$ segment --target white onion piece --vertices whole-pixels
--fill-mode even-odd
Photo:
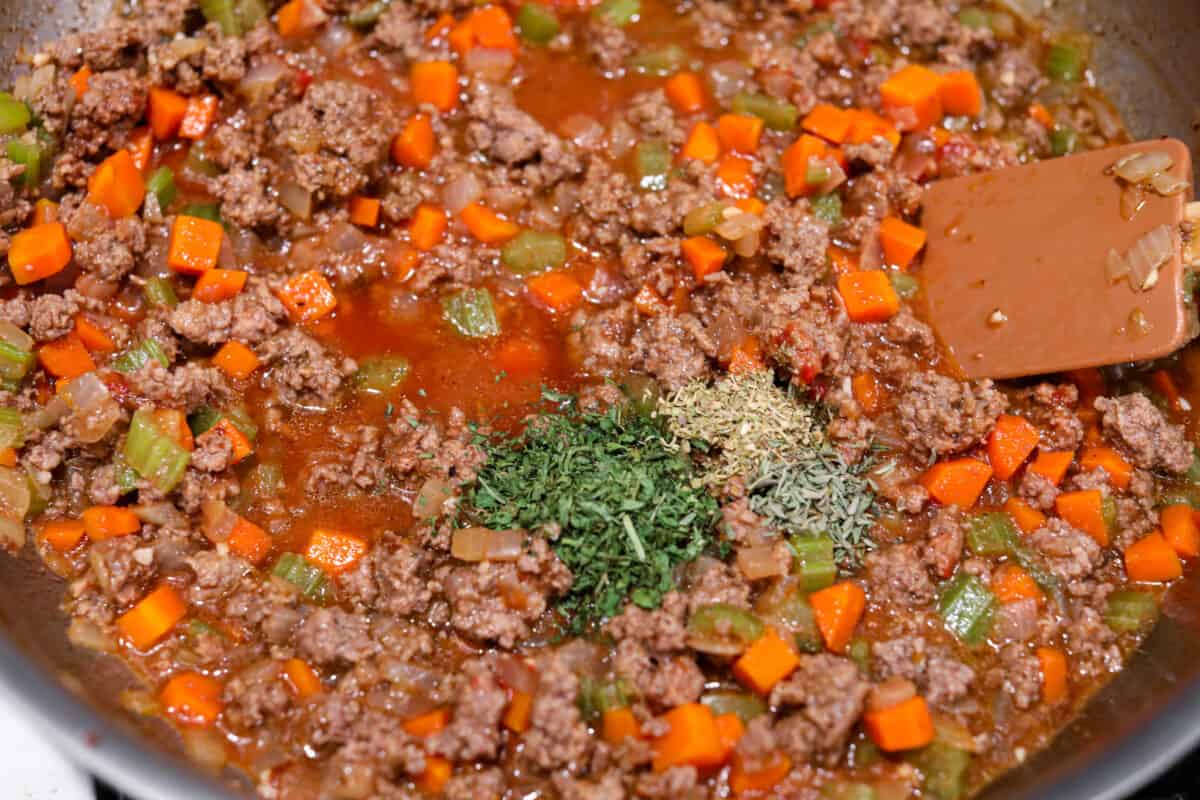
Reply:
[[[531,695],[535,693],[538,685],[538,674],[535,668],[525,659],[519,656],[506,654],[499,657],[495,663],[497,677],[504,685],[513,690]]]
[[[252,103],[262,101],[271,94],[287,74],[287,68],[283,63],[275,60],[267,60],[254,65],[248,70],[239,83],[237,89],[240,94]]]
[[[615,158],[621,158],[631,151],[637,143],[637,132],[627,123],[622,120],[618,120],[612,123],[609,133],[609,147],[611,155]]]
[[[1016,602],[1005,604],[996,614],[993,632],[997,638],[1008,641],[1021,642],[1027,641],[1037,633],[1038,627],[1038,616],[1037,601],[1031,598],[1027,598]]]
[[[289,212],[300,219],[307,220],[311,217],[313,203],[311,193],[294,181],[286,181],[278,190],[279,201]]]
[[[449,482],[440,478],[429,478],[422,486],[413,502],[413,513],[420,519],[426,519],[440,516],[445,503],[452,495],[452,488]]]
[[[202,529],[205,535],[210,541],[217,543],[225,541],[239,518],[223,501],[210,499],[202,502],[201,513]]]
[[[25,472],[14,468],[0,467],[0,515],[7,517],[14,521],[23,520],[30,508],[32,496],[28,477]],[[23,525],[20,538],[24,538]]]
[[[1125,259],[1118,253],[1114,249],[1110,249],[1107,257],[1106,266],[1106,276],[1110,282],[1115,283],[1119,281],[1129,273],[1129,266]]]
[[[7,549],[11,551],[18,551],[24,546],[26,537],[24,523],[16,519],[0,516],[0,549]]]
[[[1039,16],[1045,11],[1046,4],[1046,0],[997,0],[997,4],[1001,7],[1009,10],[1028,24],[1034,23]]]
[[[1162,196],[1169,197],[1179,194],[1186,190],[1189,186],[1190,182],[1173,176],[1165,172],[1153,175],[1148,181],[1151,189]]]
[[[145,503],[130,508],[142,522],[162,527],[164,526],[187,527],[187,517],[178,510],[172,502],[160,502],[156,503]]]
[[[64,424],[74,436],[84,443],[89,444],[97,442],[104,438],[122,415],[120,407],[112,396],[104,382],[92,371],[70,381],[63,390],[62,395],[70,408],[70,416]]]
[[[0,320],[0,339],[11,345],[17,349],[26,352],[32,352],[34,345],[34,340],[30,336],[8,320]]]
[[[200,54],[205,50],[206,46],[205,42],[197,38],[185,37],[171,40],[166,46],[172,57],[178,61],[184,61],[192,56]]]
[[[464,67],[467,72],[494,81],[500,81],[505,79],[514,66],[515,60],[514,54],[510,50],[486,48],[472,48],[464,58]]]
[[[212,730],[201,728],[183,728],[180,733],[184,750],[189,757],[201,766],[215,772],[224,767],[227,761],[227,755],[224,741],[219,734]]]
[[[737,93],[745,90],[753,78],[753,73],[750,67],[742,61],[730,60],[715,63],[709,69],[709,76],[715,98],[723,105]]]
[[[358,252],[364,248],[369,241],[364,233],[356,226],[349,223],[336,223],[327,234],[325,240],[326,245],[333,251],[344,253]]]
[[[867,705],[870,710],[879,711],[892,708],[910,699],[916,695],[916,687],[912,681],[898,676],[894,676],[876,685],[867,697]]]
[[[468,171],[460,174],[451,179],[445,186],[442,193],[444,205],[453,215],[461,212],[463,208],[477,201],[482,194],[483,188],[479,178],[472,172]]]
[[[70,406],[62,395],[56,395],[48,403],[25,417],[26,424],[31,427],[44,430],[56,424],[71,411]]]
[[[604,134],[604,127],[594,118],[588,115],[575,113],[565,118],[559,126],[559,133],[578,146],[589,149],[597,147],[603,138]]]
[[[1173,240],[1170,226],[1163,224],[1140,238],[1125,256],[1130,271],[1129,278],[1132,287],[1145,291],[1151,289],[1158,282],[1158,269],[1171,258],[1173,253]]]
[[[776,551],[776,546],[770,544],[739,548],[737,555],[737,566],[748,580],[756,580],[786,574],[789,564],[778,557]]]
[[[494,531],[484,528],[473,527],[457,530],[452,534],[451,551],[454,557],[467,562],[494,561],[515,561],[523,554],[525,533],[520,530]]]
[[[75,616],[69,624],[67,630],[67,638],[71,644],[88,649],[101,652],[108,652],[115,649],[112,638],[107,634],[95,623]]]
[[[1113,165],[1112,170],[1115,175],[1131,183],[1140,183],[1150,178],[1157,173],[1165,172],[1173,167],[1174,163],[1172,158],[1166,153],[1162,151],[1153,151],[1149,153],[1134,153],[1119,160]]]
[[[1124,185],[1120,199],[1120,212],[1123,219],[1131,220],[1142,210],[1146,202],[1146,192],[1140,184]]]
[[[347,26],[335,23],[327,26],[317,39],[318,47],[328,55],[333,56],[339,53],[354,41],[354,32]]]

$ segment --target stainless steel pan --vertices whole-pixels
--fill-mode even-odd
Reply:
[[[65,622],[56,606],[62,588],[32,559],[0,558],[0,650],[0,691],[10,692],[39,718],[46,732],[83,767],[142,800],[229,798],[236,791],[235,778],[210,779],[193,770],[174,752],[173,737],[164,726],[137,721],[120,711],[115,696],[129,678],[116,663],[71,649],[64,637]],[[1168,598],[1165,617],[1139,656],[1052,745],[990,788],[988,800],[1034,798],[1061,800],[1117,800],[1143,785],[1200,743],[1200,574],[1177,587]],[[1054,0],[1048,15],[1099,36],[1096,68],[1101,81],[1137,137],[1173,135],[1200,151],[1200,76],[1195,67],[1200,50],[1200,2],[1189,0]],[[112,7],[103,0],[75,3],[52,0],[0,0],[0,64],[12,64],[14,55],[70,31],[96,25]]]

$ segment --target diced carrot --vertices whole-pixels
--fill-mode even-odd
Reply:
[[[235,464],[242,461],[253,453],[253,446],[249,438],[226,417],[222,417],[210,430],[218,432],[229,440],[233,448],[231,463]]]
[[[450,714],[448,708],[442,707],[402,722],[402,727],[409,735],[420,737],[426,737],[437,733],[444,729],[450,720]]]
[[[745,733],[745,725],[735,713],[727,713],[715,717],[714,723],[724,756],[723,761],[728,759],[733,753],[739,741]]]
[[[141,524],[139,519],[134,512],[126,508],[111,506],[93,506],[83,511],[82,518],[87,534],[92,541],[99,541],[135,533],[140,530]]]
[[[419,169],[423,169],[429,166],[435,153],[435,137],[430,118],[424,114],[415,114],[406,122],[404,127],[391,143],[391,155],[394,161],[404,166]]]
[[[533,701],[533,695],[528,692],[514,691],[502,719],[503,725],[511,731],[520,734],[528,730],[530,726]],[[604,722],[606,739],[608,734],[608,722],[607,715]]]
[[[880,270],[872,270],[852,273],[839,276],[837,280],[838,291],[845,305],[849,318],[856,322],[880,322],[888,320],[900,310],[900,300],[886,273]]]
[[[428,104],[442,112],[448,112],[454,109],[458,102],[458,70],[452,63],[444,61],[414,62],[410,68],[410,81],[413,100],[418,104]]]
[[[455,24],[456,20],[449,12],[443,12],[434,23],[426,32],[424,38],[426,43],[429,44],[446,35]]]
[[[691,268],[697,280],[702,281],[708,276],[720,271],[729,257],[728,251],[713,239],[707,236],[693,236],[682,241],[680,245],[683,256]]]
[[[41,538],[59,553],[65,553],[74,549],[82,540],[86,532],[83,520],[67,519],[48,521],[41,527],[40,534]]]
[[[223,692],[223,685],[218,679],[190,670],[177,673],[170,678],[160,692],[159,699],[165,713],[179,723],[190,726],[205,727],[213,725],[222,713],[224,706],[221,696]]]
[[[696,74],[691,72],[679,72],[666,81],[664,88],[667,97],[674,107],[676,111],[682,114],[690,114],[698,112],[704,108],[706,101],[706,94],[700,80]]]
[[[972,458],[959,458],[934,464],[922,477],[921,481],[933,498],[943,505],[955,505],[965,510],[973,507],[991,479],[993,471],[989,464]]]
[[[909,267],[919,252],[924,248],[927,237],[926,232],[896,217],[888,216],[880,223],[879,238],[887,263],[902,270]]]
[[[193,289],[192,298],[198,300],[209,303],[219,302],[236,296],[243,290],[248,278],[248,273],[242,270],[230,270],[214,268],[202,272]]]
[[[542,344],[533,338],[510,338],[502,344],[496,352],[495,361],[496,367],[510,377],[521,378],[528,378],[545,374],[550,365],[550,355]]]
[[[448,223],[446,212],[441,207],[428,204],[421,204],[414,213],[409,225],[409,234],[413,247],[422,252],[430,250],[442,241],[446,231]]]
[[[1038,647],[1035,652],[1039,662],[1042,674],[1041,698],[1044,703],[1049,704],[1057,703],[1066,696],[1068,673],[1066,656],[1060,649],[1048,647]]]
[[[284,673],[292,690],[298,698],[303,700],[323,692],[324,687],[318,675],[309,664],[298,658],[289,658],[284,663]]]
[[[644,316],[655,316],[668,310],[667,302],[648,284],[644,284],[636,294],[633,301],[635,309]]]
[[[1076,385],[1079,391],[1079,404],[1080,408],[1092,409],[1092,402],[1106,392],[1107,383],[1102,373],[1096,368],[1080,368],[1082,369],[1071,370],[1065,373],[1067,378]]]
[[[232,340],[225,343],[214,355],[212,359],[213,364],[219,368],[229,376],[236,379],[244,379],[250,376],[260,365],[260,361],[256,354],[242,343]]]
[[[1001,604],[1008,604],[1027,599],[1031,599],[1040,601],[1043,595],[1039,587],[1029,573],[1017,564],[1007,563],[1000,566],[993,574],[991,585],[991,590]]]
[[[613,745],[618,745],[622,743],[628,738],[638,739],[642,736],[639,722],[631,709],[626,706],[605,711],[602,716],[602,734],[605,741]]]
[[[744,685],[761,694],[768,694],[775,685],[789,675],[799,666],[800,662],[795,649],[782,638],[773,628],[769,628],[765,633],[750,645],[734,664],[733,671],[736,678]]]
[[[748,197],[754,194],[757,184],[753,171],[753,165],[751,161],[738,155],[727,155],[719,161],[717,175],[718,186],[722,193],[731,198],[739,198]]]
[[[749,795],[760,797],[770,797],[769,793],[791,773],[792,762],[786,754],[777,751],[771,754],[751,771],[747,771],[743,759],[735,754],[729,777],[730,790],[738,797]]]
[[[1110,485],[1117,489],[1123,490],[1129,487],[1133,470],[1132,465],[1113,449],[1105,446],[1090,446],[1083,449],[1079,456],[1080,468],[1084,471],[1091,471],[1102,467],[1108,475]]]
[[[471,25],[465,20],[452,27],[448,34],[448,41],[451,47],[458,56],[465,56],[475,45],[475,37]]]
[[[667,725],[667,732],[654,741],[653,769],[658,773],[672,767],[689,765],[699,768],[720,766],[725,757],[716,726],[714,716],[708,707],[699,703],[688,703],[672,709],[660,718]]]
[[[154,136],[150,127],[145,126],[132,131],[124,148],[130,152],[134,164],[140,172],[145,173],[152,161],[154,150]]]
[[[487,5],[472,12],[468,18],[475,41],[484,48],[514,51],[519,50],[519,42],[516,36],[511,18],[502,5]]]
[[[230,550],[253,564],[258,565],[269,555],[273,545],[273,540],[262,528],[239,516],[226,541]]]
[[[816,189],[808,184],[809,163],[814,159],[820,159],[828,155],[828,146],[821,138],[807,134],[802,134],[782,153],[781,160],[784,173],[786,194],[792,198],[810,194]]]
[[[114,351],[116,347],[115,343],[105,330],[97,325],[81,313],[76,316],[74,320],[73,334],[79,339],[88,350],[95,352],[106,353]]]
[[[85,64],[73,74],[69,80],[70,85],[74,91],[76,98],[81,98],[88,91],[90,78],[94,74],[89,65]]]
[[[59,204],[46,198],[41,198],[35,203],[33,216],[31,223],[31,227],[56,222],[58,217]]]
[[[930,127],[942,120],[943,110],[941,95],[943,77],[923,66],[909,65],[888,78],[880,87],[882,101],[885,109],[893,118],[901,130],[920,130]]]
[[[881,750],[891,753],[924,747],[933,741],[935,734],[933,722],[926,701],[921,696],[914,696],[902,702],[885,709],[867,711],[863,717],[864,726],[869,736]]]
[[[168,266],[174,271],[186,274],[198,275],[215,267],[218,261],[224,235],[223,227],[219,223],[203,218],[184,215],[179,215],[174,219],[167,259]]]
[[[865,608],[865,593],[858,584],[847,580],[813,593],[809,597],[817,624],[828,650],[837,653],[844,653],[851,639]]]
[[[724,151],[746,154],[753,154],[757,153],[762,132],[764,128],[764,121],[756,115],[732,114],[722,114],[718,119],[717,128],[719,141]]]
[[[1022,532],[1028,534],[1044,526],[1046,522],[1046,518],[1044,514],[1019,497],[1010,497],[1005,503],[1003,508],[1012,518]]]
[[[1049,451],[1041,450],[1027,470],[1045,478],[1053,485],[1057,487],[1062,481],[1075,456],[1075,451]]]
[[[363,196],[356,196],[351,198],[349,205],[349,218],[352,223],[361,227],[372,228],[378,224],[380,215],[381,203],[380,199]]]
[[[575,309],[583,299],[583,288],[576,279],[566,272],[551,272],[531,277],[527,282],[527,286],[532,296],[542,305],[554,313],[566,313]]]
[[[137,650],[144,651],[150,649],[178,623],[186,615],[187,605],[177,590],[165,582],[141,600],[131,609],[116,619],[116,624],[119,631]]]
[[[1160,517],[1161,526],[1165,539],[1182,559],[1190,559],[1200,555],[1200,531],[1193,508],[1186,504],[1173,504],[1162,509]]]
[[[883,397],[883,390],[878,380],[874,374],[869,372],[861,372],[853,376],[851,386],[854,397],[865,414],[869,416],[876,414],[881,410]]]
[[[1182,576],[1182,564],[1176,551],[1160,532],[1156,530],[1127,547],[1124,552],[1125,573],[1132,582],[1169,582]]]
[[[1107,524],[1103,515],[1103,496],[1099,490],[1086,490],[1059,494],[1055,500],[1056,511],[1061,518],[1075,528],[1087,533],[1103,547],[1107,546],[1109,537]]]
[[[102,207],[115,219],[128,217],[136,213],[143,203],[146,191],[144,179],[128,150],[121,149],[112,154],[97,167],[88,181],[88,200],[95,205]]]
[[[766,207],[763,201],[755,197],[748,197],[735,200],[734,206],[745,212],[753,214],[757,216],[761,216],[765,213]]]
[[[826,254],[828,260],[835,275],[842,275],[859,271],[859,259],[857,254],[837,245],[832,244],[827,247]]]
[[[1051,129],[1056,125],[1053,117],[1045,106],[1040,103],[1034,103],[1029,108],[1029,116],[1047,129]]]
[[[987,446],[989,460],[996,476],[1003,481],[1012,477],[1038,445],[1040,434],[1036,427],[1025,418],[1013,415],[1000,415],[989,437]]]
[[[340,575],[353,569],[369,550],[369,543],[363,537],[344,531],[321,528],[317,528],[312,534],[304,554],[306,559],[331,575]]]
[[[17,452],[15,448],[11,447],[6,447],[4,448],[0,448],[0,466],[12,468],[16,466],[17,462]]]
[[[869,110],[862,109],[851,112],[853,121],[846,142],[858,144],[867,143],[877,137],[881,137],[888,141],[894,149],[899,146],[901,138],[900,133],[893,122]]]
[[[766,365],[764,359],[762,346],[758,338],[754,336],[746,336],[733,346],[730,353],[727,369],[730,375],[740,375],[747,374],[764,369]]]
[[[314,0],[290,0],[281,7],[277,13],[276,22],[278,33],[285,38],[301,38],[309,35],[322,25],[327,19],[327,15],[319,4]]]
[[[180,137],[192,140],[204,139],[215,122],[219,106],[218,96],[209,94],[189,98],[184,117],[180,125],[179,132]]]
[[[302,323],[315,321],[331,313],[337,305],[337,299],[327,279],[319,271],[312,270],[290,278],[277,292],[278,297],[287,309],[293,321]]]
[[[680,159],[691,159],[707,164],[715,163],[720,153],[720,144],[716,129],[708,123],[702,121],[694,124],[680,154]]]
[[[158,409],[153,412],[152,416],[155,426],[164,434],[182,446],[186,450],[190,451],[194,449],[194,438],[183,411],[176,409]]]
[[[961,70],[946,74],[942,79],[940,94],[941,104],[947,115],[975,117],[983,111],[983,93],[979,82],[974,72],[967,70]]]
[[[447,759],[440,756],[426,756],[425,761],[425,768],[415,781],[416,787],[422,792],[428,795],[438,795],[442,793],[453,774],[453,764]]]
[[[1181,393],[1171,373],[1164,369],[1158,369],[1150,374],[1150,386],[1157,392],[1162,395],[1171,409],[1177,411],[1181,411]]]
[[[186,97],[172,90],[160,87],[152,87],[149,92],[147,117],[155,139],[165,141],[175,137],[178,133],[188,109],[188,101]]]
[[[802,120],[801,127],[806,131],[836,144],[843,144],[847,139],[854,121],[854,117],[852,113],[829,104],[819,104]]]
[[[472,235],[480,241],[486,244],[502,244],[514,238],[520,231],[520,227],[514,223],[502,217],[480,203],[474,202],[462,209],[460,215]]]
[[[78,337],[69,334],[58,339],[40,346],[37,352],[39,361],[44,369],[56,378],[71,379],[95,370],[96,366],[90,354]]]

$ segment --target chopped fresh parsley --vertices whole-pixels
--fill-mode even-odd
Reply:
[[[494,439],[483,443],[489,459],[465,494],[466,508],[478,523],[494,529],[531,528],[553,523],[561,528],[550,544],[575,577],[571,588],[557,604],[576,634],[592,623],[619,613],[627,597],[641,607],[654,608],[674,585],[674,568],[696,558],[710,546],[718,509],[711,495],[694,485],[690,460],[668,448],[658,423],[625,407],[614,407],[603,413],[583,413],[568,403],[564,413],[545,413],[533,421],[522,435],[511,439]]]

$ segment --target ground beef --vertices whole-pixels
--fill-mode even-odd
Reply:
[[[279,662],[270,660],[254,664],[233,675],[226,684],[224,693],[226,718],[236,725],[244,727],[258,727],[271,719],[280,717],[292,705],[292,697],[287,688]]]
[[[424,613],[433,599],[438,584],[424,574],[431,564],[431,558],[427,551],[395,534],[386,534],[374,547],[370,556],[362,560],[355,570],[343,576],[341,582],[344,589],[359,600],[375,608],[386,611],[398,617]]]
[[[923,554],[923,559],[936,576],[942,579],[947,579],[952,576],[961,558],[965,536],[961,514],[956,507],[945,507],[937,509],[931,521]]]
[[[223,372],[215,368],[203,366],[193,361],[168,369],[152,359],[145,366],[124,376],[130,391],[157,406],[184,410],[189,413],[205,405],[213,405],[230,394],[230,388]]]
[[[563,146],[556,136],[547,132],[534,118],[517,107],[510,92],[483,81],[475,81],[466,108],[471,118],[465,130],[466,142],[471,148],[485,154],[495,161],[510,166],[526,162],[553,148],[559,148]]]
[[[706,379],[711,373],[710,359],[717,355],[716,342],[700,321],[691,314],[672,315],[665,314],[651,318],[635,332],[631,342],[635,361],[643,371],[657,378],[668,389],[679,389],[691,380]]]
[[[827,252],[829,244],[829,233],[827,225],[812,215],[810,205],[804,200],[793,202],[778,198],[767,206],[765,218],[767,224],[766,253],[774,261],[783,266],[790,286],[806,287],[814,283],[827,272]]]
[[[766,349],[772,359],[787,369],[794,384],[807,386],[819,375],[836,371],[844,356],[850,327],[845,311],[833,292],[823,287],[814,287],[808,290],[792,289],[767,293],[760,297],[763,334]]]
[[[1118,636],[1104,621],[1100,613],[1090,606],[1078,606],[1072,609],[1071,619],[1064,624],[1068,647],[1073,656],[1070,665],[1073,673],[1083,679],[1093,678],[1120,670],[1122,665],[1121,651],[1116,641]]]
[[[190,603],[205,607],[212,607],[220,600],[230,595],[240,588],[243,579],[250,573],[252,567],[244,560],[231,554],[223,554],[214,550],[199,551],[188,558],[187,563],[195,575],[195,579],[188,588],[188,599]]]
[[[465,662],[456,678],[456,689],[453,694],[456,702],[450,724],[442,731],[429,738],[429,751],[456,761],[467,761],[477,759],[491,759],[495,757],[501,742],[500,720],[508,703],[508,692],[499,684],[485,660],[474,659]]]
[[[335,426],[329,431],[329,449],[317,453],[305,481],[306,490],[313,496],[356,490],[383,490],[386,477],[386,465],[382,451],[382,429],[369,425]]]
[[[924,680],[922,684],[923,693],[930,704],[936,707],[945,708],[966,697],[972,687],[975,677],[974,670],[965,664],[953,658],[935,656],[928,661]]]
[[[889,605],[893,604],[912,609],[928,605],[935,597],[935,588],[925,568],[919,547],[913,544],[901,544],[881,548],[868,555],[866,560],[867,576],[875,602]]]
[[[919,452],[932,452],[942,455],[961,452],[980,442],[992,428],[997,418],[1007,407],[1007,399],[987,380],[971,383],[963,382],[932,372],[922,372],[909,376],[902,385],[897,407],[902,433],[909,444]]]
[[[1091,536],[1072,527],[1061,519],[1052,518],[1041,528],[1029,535],[1029,544],[1045,557],[1050,570],[1062,580],[1069,582],[1083,578],[1092,573],[1099,564],[1103,554],[1100,547]]]
[[[699,784],[699,774],[694,766],[676,766],[659,773],[647,773],[639,776],[635,786],[635,793],[637,797],[649,800],[673,800],[691,797]]]
[[[264,166],[249,168],[235,167],[214,180],[215,193],[221,204],[221,217],[236,225],[247,228],[270,226],[279,221],[283,210],[271,190],[271,175]]]
[[[759,544],[771,533],[767,520],[754,512],[750,507],[748,498],[741,497],[723,505],[721,509],[723,531],[730,541],[736,544],[750,546]]]
[[[1183,425],[1172,425],[1144,394],[1130,394],[1118,397],[1097,399],[1094,407],[1103,414],[1101,420],[1104,432],[1120,444],[1129,454],[1135,465],[1147,469],[1159,469],[1179,473],[1187,471],[1192,464],[1194,456]]]
[[[563,658],[551,657],[542,669],[530,716],[530,728],[524,737],[525,755],[539,768],[546,771],[562,769],[574,772],[587,765],[585,760],[593,741],[587,726],[582,719],[576,702],[579,694],[579,680],[571,671],[567,662]]]
[[[1075,412],[1079,399],[1078,389],[1072,384],[1041,383],[1016,395],[1017,402],[1029,404],[1027,416],[1040,431],[1040,444],[1050,450],[1071,450],[1080,446],[1084,436],[1084,425]]]
[[[625,639],[618,643],[614,660],[614,670],[633,685],[642,699],[656,709],[667,710],[681,704],[697,700],[705,686],[705,676],[691,655],[666,655],[654,654],[634,639]]]
[[[1030,708],[1040,700],[1042,677],[1040,663],[1037,657],[1019,645],[1008,645],[1000,650],[1001,668],[1001,687],[1010,697],[1014,706],[1022,710]]]
[[[140,537],[123,536],[92,543],[89,553],[89,564],[100,590],[118,606],[127,606],[139,600],[156,571],[153,548],[148,546]]]
[[[66,210],[62,213],[63,221],[72,237],[73,245],[73,260],[83,272],[88,273],[96,280],[104,284],[114,284],[130,272],[147,249],[147,240],[145,227],[139,218],[134,217],[112,220],[102,211],[92,204],[84,203],[76,211]]]
[[[252,279],[245,290],[232,299],[215,303],[188,300],[181,303],[173,310],[168,318],[171,328],[182,337],[192,342],[209,345],[217,345],[232,340],[254,347],[263,342],[277,332],[286,317],[286,312],[279,300],[263,283]]]
[[[1053,508],[1055,500],[1058,494],[1058,489],[1051,480],[1040,474],[1027,470],[1022,477],[1018,489],[1018,495],[1035,508],[1045,512]]]
[[[652,652],[660,654],[680,651],[685,648],[687,635],[686,627],[687,597],[677,592],[669,592],[663,599],[659,607],[652,610],[644,609],[629,602],[622,613],[611,620],[606,626],[605,632],[618,642],[630,639],[642,644]]]
[[[507,782],[504,772],[498,768],[489,768],[472,772],[461,773],[451,776],[446,785],[444,792],[445,800],[498,800],[503,796]]]
[[[133,69],[95,72],[89,80],[87,93],[77,100],[71,112],[71,136],[66,139],[67,149],[79,156],[93,157],[123,145],[134,125],[143,118],[147,100],[147,82]]]
[[[592,19],[585,28],[583,43],[589,55],[598,67],[604,72],[611,75],[618,75],[624,70],[630,57],[636,51],[636,42],[626,35],[622,28],[612,25],[601,19]]]
[[[606,771],[598,780],[581,780],[571,778],[560,773],[553,776],[554,787],[559,793],[561,800],[624,800],[627,796],[619,771]],[[473,796],[463,800],[476,800]]]
[[[695,4],[695,10],[691,17],[697,29],[696,41],[702,47],[708,49],[720,49],[726,46],[738,24],[737,10],[728,4],[714,0],[701,0]]]
[[[379,646],[370,635],[368,620],[364,616],[348,613],[336,608],[321,608],[312,613],[297,630],[296,641],[297,650],[311,663],[323,666],[331,666],[356,662],[371,656],[379,651]]]
[[[1002,107],[1014,107],[1022,105],[1043,83],[1044,77],[1035,57],[1028,50],[1006,49],[995,59],[984,64],[982,70],[982,75],[985,85],[990,86],[990,96]]]
[[[287,405],[324,408],[332,404],[344,379],[357,370],[354,360],[332,354],[316,340],[296,328],[287,328],[261,345],[260,354],[263,362],[270,365],[265,380],[276,392],[279,399]]]
[[[191,454],[190,466],[195,469],[206,472],[221,472],[234,463],[234,447],[230,438],[221,430],[213,428],[195,439],[195,448]]]
[[[568,349],[585,374],[597,377],[615,376],[627,371],[630,360],[628,344],[634,328],[632,303],[625,302],[598,312],[582,308],[572,319],[571,333],[568,338]]]
[[[29,305],[29,334],[37,341],[46,341],[59,338],[70,332],[74,326],[74,317],[78,312],[83,302],[84,298],[73,290],[68,290],[62,294],[46,294],[36,297]]]
[[[776,686],[771,693],[770,702],[787,714],[776,727],[775,733],[782,747],[796,763],[804,763],[816,756],[824,763],[832,765],[839,761],[850,733],[862,712],[871,684],[864,679],[855,663],[841,656],[826,655],[802,656],[800,666],[790,677]]]
[[[925,639],[919,636],[907,636],[874,643],[872,648],[873,674],[879,679],[898,677],[914,682],[928,702],[937,708],[945,709],[967,696],[975,680],[974,670],[937,648],[930,648]]]

